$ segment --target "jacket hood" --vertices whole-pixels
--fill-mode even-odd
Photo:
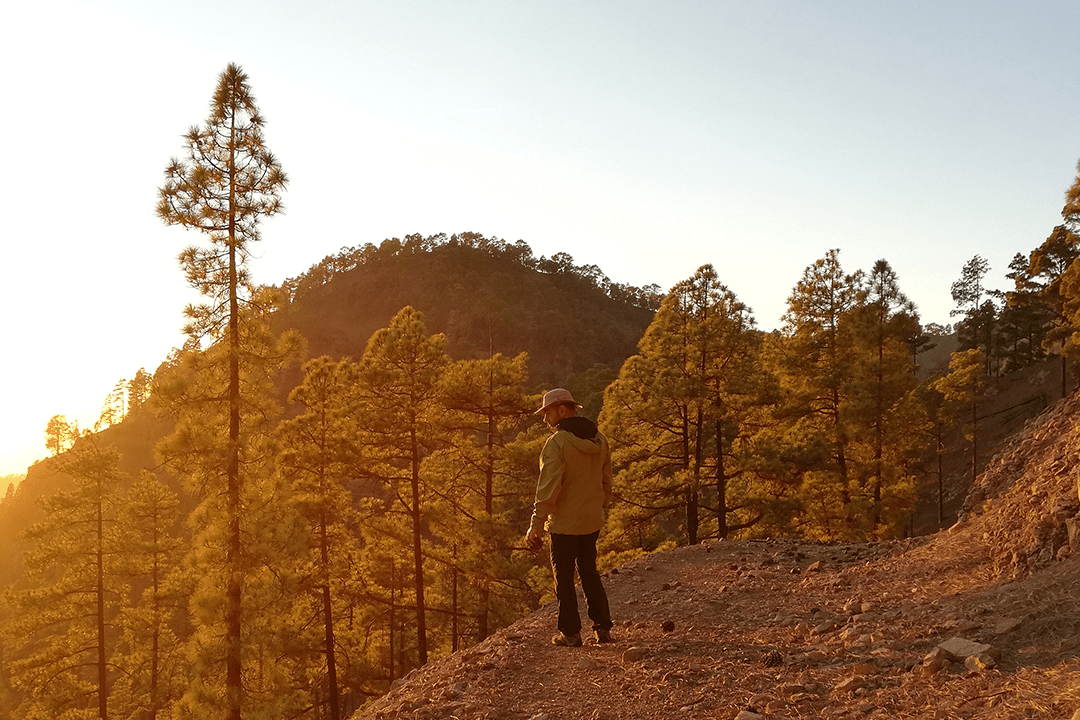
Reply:
[[[582,439],[591,440],[595,438],[598,433],[598,427],[595,422],[585,417],[577,416],[572,416],[558,421],[557,426],[558,430],[565,430]]]
[[[601,447],[598,428],[595,422],[584,417],[574,416],[560,420],[557,424],[557,430],[566,431],[571,434],[572,443],[578,450],[587,454],[599,452]]]

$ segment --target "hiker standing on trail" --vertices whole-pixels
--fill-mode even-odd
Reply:
[[[536,415],[541,415],[553,432],[541,452],[539,477],[530,527],[524,541],[525,546],[535,551],[540,549],[545,525],[550,535],[550,554],[558,603],[558,633],[551,641],[556,645],[575,647],[583,645],[580,635],[581,626],[574,579],[576,564],[597,643],[611,642],[612,624],[607,596],[596,566],[596,542],[612,498],[612,467],[609,444],[594,422],[577,414],[580,407],[568,390],[557,388],[547,392]]]

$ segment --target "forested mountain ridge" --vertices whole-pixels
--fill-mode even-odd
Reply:
[[[422,311],[429,332],[446,334],[448,355],[456,359],[480,359],[497,352],[509,357],[527,351],[531,381],[539,385],[564,385],[570,377],[602,364],[615,372],[634,351],[662,296],[658,286],[639,288],[612,282],[595,266],[576,266],[567,252],[537,259],[525,242],[509,243],[471,233],[457,235],[413,236],[343,250],[283,284],[289,300],[276,325],[298,330],[308,342],[308,356],[360,357],[369,337],[388,322],[404,305]]]

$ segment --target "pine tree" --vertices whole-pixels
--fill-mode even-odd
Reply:
[[[115,491],[119,481],[116,451],[98,446],[95,436],[85,436],[59,460],[58,469],[72,478],[72,490],[43,498],[44,520],[30,528],[26,537],[35,544],[25,558],[30,588],[12,595],[16,616],[12,624],[12,634],[21,640],[17,660],[11,664],[15,683],[26,695],[17,715],[28,720],[44,720],[64,716],[90,716],[90,711],[76,715],[75,710],[89,706],[91,697],[96,699],[96,717],[108,719],[109,674],[108,663],[108,631],[115,614],[117,596],[113,578],[107,573],[110,560],[119,550],[116,543]]]
[[[978,458],[978,409],[988,387],[988,380],[985,370],[985,362],[981,348],[973,348],[968,350],[955,352],[950,357],[948,374],[935,381],[931,387],[943,396],[941,416],[955,422],[970,419],[970,424],[965,426],[965,435],[971,443],[972,451],[970,480],[973,484],[977,476]]]
[[[181,711],[195,717],[215,717],[222,708],[231,713],[239,690],[245,715],[274,714],[306,701],[288,673],[285,645],[291,640],[283,625],[295,581],[293,570],[303,535],[289,497],[289,487],[275,467],[275,430],[282,413],[275,401],[275,377],[299,355],[299,339],[290,333],[276,338],[269,330],[269,312],[279,299],[276,292],[263,289],[253,295],[239,317],[241,405],[236,468],[230,460],[235,446],[230,437],[230,351],[225,337],[210,335],[211,344],[203,351],[193,341],[158,372],[154,382],[154,402],[175,421],[174,431],[157,446],[163,461],[200,501],[188,520],[194,536],[185,563],[193,586],[189,606],[194,627],[187,648],[193,677],[181,702]],[[227,670],[234,653],[238,653],[242,671],[240,686],[231,686]],[[240,634],[234,642],[235,611],[241,615]],[[232,469],[238,469],[239,485],[233,485]],[[239,585],[239,601],[232,595]]]
[[[860,491],[870,495],[868,531],[877,537],[887,532],[890,524],[885,522],[886,507],[895,522],[913,508],[915,481],[908,469],[922,450],[925,419],[913,392],[917,384],[911,366],[906,341],[920,322],[912,304],[900,290],[897,276],[886,260],[878,260],[867,278],[858,306],[852,315],[853,333],[858,358],[849,385],[850,405],[845,410],[849,424],[862,430],[853,434],[853,439],[865,448],[860,455],[865,458],[859,473]]]
[[[613,442],[613,459],[622,469],[615,478],[616,494],[626,502],[613,515],[614,524],[626,537],[625,545],[642,548],[664,540],[663,523],[680,513],[684,541],[695,545],[704,534],[702,511],[711,509],[718,538],[760,520],[751,500],[747,516],[739,522],[731,494],[743,470],[737,466],[738,453],[733,451],[742,435],[742,415],[760,372],[750,312],[718,279],[714,269],[706,264],[689,279],[676,285],[664,300],[639,345],[639,353],[625,362],[616,381],[607,389],[600,423]]]
[[[859,356],[852,313],[859,306],[863,283],[862,273],[844,274],[839,261],[839,250],[831,250],[807,269],[789,299],[781,330],[766,345],[766,357],[780,381],[784,406],[780,411],[783,421],[782,454],[799,467],[801,514],[795,521],[809,536],[827,538],[859,536],[858,511],[854,503],[859,492],[858,473],[854,467],[852,442],[858,433],[847,411],[852,390],[850,379],[856,376]]]
[[[1063,225],[1056,227],[1039,248],[1031,252],[1026,272],[1017,279],[1017,304],[1040,304],[1049,316],[1048,321],[1049,327],[1043,335],[1041,345],[1043,349],[1061,355],[1061,393],[1064,398],[1067,393],[1067,349],[1072,343],[1072,337],[1077,326],[1071,320],[1071,310],[1078,306],[1074,292],[1080,269],[1071,269],[1080,253],[1080,239]]]
[[[179,633],[183,625],[182,614],[183,598],[189,594],[190,586],[179,573],[184,546],[179,535],[179,497],[148,471],[144,471],[132,486],[119,513],[120,528],[119,537],[124,549],[116,564],[116,575],[127,580],[127,602],[118,619],[121,635],[112,663],[123,670],[113,689],[115,716],[135,720],[153,720],[168,717],[170,707],[183,693],[186,676]]]
[[[359,364],[360,420],[370,475],[385,487],[384,538],[406,543],[411,555],[411,576],[416,627],[416,658],[421,666],[428,661],[428,642],[424,534],[427,518],[427,504],[432,501],[431,482],[421,473],[424,457],[445,443],[447,433],[439,427],[439,415],[442,411],[438,381],[449,360],[444,352],[445,340],[443,335],[427,336],[421,314],[407,306],[393,318],[389,326],[375,333],[370,339]]]
[[[144,407],[149,398],[153,378],[152,374],[147,372],[144,368],[140,368],[126,386],[129,413],[137,413]]]
[[[55,457],[68,448],[73,440],[73,434],[72,425],[70,425],[64,415],[54,415],[47,423],[45,430],[45,443],[47,448]]]
[[[302,406],[300,413],[282,424],[279,430],[282,446],[280,462],[292,487],[293,501],[308,525],[307,551],[302,561],[300,586],[306,597],[298,601],[298,628],[321,628],[321,662],[315,673],[319,686],[325,685],[328,715],[331,720],[342,718],[342,703],[339,676],[339,655],[350,656],[339,652],[336,637],[337,618],[345,616],[352,604],[354,571],[359,551],[356,537],[350,529],[357,525],[354,503],[348,484],[356,474],[359,455],[355,400],[355,366],[347,360],[335,361],[325,356],[305,363],[303,382],[290,393],[289,402]]]
[[[977,254],[963,266],[960,278],[951,285],[951,297],[958,306],[950,312],[950,316],[963,315],[964,319],[957,323],[956,331],[962,350],[981,346],[986,366],[986,373],[990,372],[992,360],[995,356],[995,326],[997,318],[997,308],[984,284],[984,279],[990,268],[989,262]]]
[[[14,618],[14,611],[11,605],[11,597],[6,588],[0,594],[0,720],[12,720],[14,710],[19,702],[12,686],[11,675],[12,647],[14,643],[11,626]]]
[[[456,583],[460,574],[470,582],[475,593],[475,641],[488,638],[495,624],[506,623],[524,608],[520,589],[528,566],[512,560],[511,549],[523,531],[525,508],[531,508],[531,494],[535,486],[535,453],[523,464],[518,437],[537,402],[524,388],[528,380],[527,356],[523,353],[511,359],[498,354],[483,360],[458,361],[448,367],[439,388],[446,411],[445,424],[452,434],[452,441],[441,451],[430,458],[428,468],[445,479],[442,490],[451,508],[436,532],[441,534],[451,586],[451,617],[456,619],[465,603],[461,599],[465,590]],[[452,630],[451,650],[456,650],[459,631]]]
[[[224,623],[225,719],[241,720],[243,688],[242,646],[244,561],[243,518],[244,481],[242,470],[241,306],[250,284],[245,262],[259,236],[258,222],[281,211],[280,195],[288,181],[277,160],[265,147],[262,129],[264,122],[249,86],[247,75],[236,64],[230,64],[219,78],[205,127],[192,127],[186,137],[187,158],[170,160],[156,212],[163,221],[200,231],[208,237],[210,248],[189,247],[179,255],[189,283],[210,299],[209,304],[188,308],[187,333],[194,338],[211,337],[224,343],[227,355],[227,379],[225,396],[227,405],[226,444],[222,460],[226,478],[225,501],[220,509],[227,519]]]

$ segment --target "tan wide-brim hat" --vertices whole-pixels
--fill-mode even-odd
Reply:
[[[572,403],[580,408],[582,405],[573,399],[571,392],[562,388],[556,388],[546,392],[543,398],[541,407],[533,415],[541,415],[549,406],[565,403]]]

